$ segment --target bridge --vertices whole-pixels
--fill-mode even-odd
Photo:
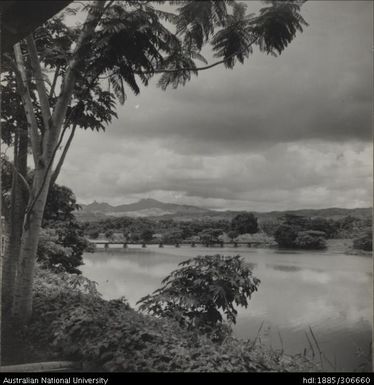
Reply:
[[[236,248],[241,246],[248,247],[254,247],[258,246],[262,244],[262,242],[255,241],[239,242],[231,241],[233,242],[220,242],[206,243],[193,241],[189,242],[184,241],[182,242],[169,243],[157,242],[133,242],[121,241],[99,240],[90,240],[91,243],[97,245],[102,245],[104,249],[108,249],[112,245],[117,245],[123,248],[126,248],[131,245],[134,246],[140,246],[143,248],[153,245],[158,245],[159,248],[163,248],[165,246],[171,246],[177,247],[185,246],[195,247],[197,246],[210,248],[208,247],[232,247]]]

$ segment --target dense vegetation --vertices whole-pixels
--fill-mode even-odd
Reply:
[[[42,222],[42,228],[39,240],[37,252],[37,261],[44,266],[53,269],[57,271],[62,270],[72,273],[80,273],[79,266],[83,264],[82,256],[84,251],[88,251],[93,250],[84,233],[82,224],[78,222],[75,216],[75,212],[80,208],[76,201],[76,197],[70,188],[53,183],[48,194]],[[12,169],[9,162],[2,162],[3,200],[3,205],[6,222],[9,223],[11,214],[10,209],[11,203],[9,199],[10,195]],[[32,173],[28,170],[27,178],[30,184],[32,181]]]
[[[367,250],[371,250],[371,219],[361,219],[348,216],[335,221],[322,218],[309,218],[293,215],[285,215],[274,233],[275,240],[280,247],[290,248],[313,249],[317,250],[327,248],[326,240],[330,238],[354,238],[353,247],[357,249]]]
[[[291,248],[314,249],[322,249],[326,248],[326,241],[327,233],[316,229],[316,228],[329,229],[329,222],[323,227],[321,221],[317,222],[318,226],[314,226],[314,221],[303,217],[291,215],[286,215],[280,225],[275,232],[274,236],[276,241],[280,247]]]
[[[365,234],[358,238],[354,239],[353,244],[353,248],[359,250],[370,252],[372,251],[372,243],[373,235],[371,231],[367,231]]]
[[[231,224],[231,231],[237,234],[241,234],[248,233],[252,234],[258,232],[258,227],[257,218],[251,213],[242,213],[237,215],[232,219]]]
[[[30,351],[33,356],[46,360],[56,357],[85,362],[85,370],[130,371],[199,371],[240,372],[263,371],[292,371],[319,370],[303,355],[289,357],[278,351],[266,348],[256,341],[241,341],[229,335],[224,341],[215,342],[207,336],[195,330],[184,328],[171,318],[148,316],[131,309],[124,299],[104,301],[97,292],[94,283],[81,276],[61,272],[57,274],[45,269],[37,269],[34,290],[34,307],[31,323],[22,336],[33,347]]]
[[[347,238],[360,239],[371,230],[371,218],[347,216],[339,218],[307,217],[298,215],[286,214],[277,218],[260,220],[251,213],[241,213],[236,215],[231,219],[218,219],[206,217],[185,221],[161,218],[132,218],[128,217],[110,218],[95,222],[86,222],[82,224],[86,236],[90,238],[106,237],[110,239],[125,240],[129,242],[160,242],[171,244],[196,241],[207,245],[233,241],[243,242],[248,241],[254,241],[260,244],[270,246],[274,244],[274,238],[279,247],[309,249],[325,249],[327,239],[340,239]]]
[[[47,199],[46,207],[43,218],[42,229],[38,245],[37,256],[37,261],[43,266],[51,269],[55,271],[65,271],[71,273],[80,273],[79,266],[83,264],[82,256],[84,251],[90,251],[90,244],[85,237],[82,226],[76,219],[73,213],[78,207],[75,196],[71,190],[67,187],[54,184],[50,190]]]
[[[150,241],[168,243],[175,243],[184,241],[197,240],[207,244],[217,243],[220,242],[220,236],[225,233],[234,232],[235,236],[245,233],[246,229],[237,229],[236,225],[227,220],[217,220],[208,218],[204,218],[193,221],[188,221],[184,222],[171,219],[137,218],[122,217],[121,218],[107,219],[96,222],[86,222],[82,224],[85,234],[89,237],[94,239],[100,236],[105,236],[109,238],[113,238],[113,236],[121,237],[131,242],[146,241]],[[251,214],[240,214],[253,218],[257,222],[256,218]]]

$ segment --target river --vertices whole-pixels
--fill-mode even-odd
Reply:
[[[234,255],[239,254],[252,264],[254,275],[261,280],[258,291],[254,293],[247,309],[239,308],[239,313],[234,332],[240,338],[253,340],[257,335],[263,343],[291,354],[303,353],[305,348],[311,356],[307,333],[313,345],[313,339],[310,332],[310,326],[325,357],[324,362],[325,370],[351,371],[359,370],[360,364],[366,360],[370,350],[372,323],[372,258],[360,256],[346,255],[341,250],[313,251],[282,251],[273,249],[239,248],[209,248],[184,246],[177,248],[170,246],[159,248],[155,245],[144,248],[133,246],[127,249],[111,248],[84,255],[85,265],[80,268],[85,276],[97,282],[99,290],[106,300],[125,296],[131,306],[136,307],[136,302],[143,296],[152,292],[161,285],[161,280],[177,267],[178,262],[199,255],[215,254]]]

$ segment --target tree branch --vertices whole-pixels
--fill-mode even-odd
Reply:
[[[57,65],[54,75],[54,76],[50,90],[49,95],[49,101],[54,95],[54,93],[57,81],[59,74],[60,69],[60,65]]]
[[[25,223],[27,224],[31,211],[34,206],[37,199],[41,193],[42,189],[46,182],[48,173],[52,165],[56,155],[57,151],[61,144],[66,131],[70,121],[71,112],[65,120],[65,124],[60,137],[54,149],[50,160],[48,163],[45,175],[40,189],[33,200],[29,206],[31,208],[26,210],[26,219]],[[56,175],[54,180],[56,180],[60,171],[67,152],[73,138],[77,124],[74,124],[72,131],[68,139],[69,144],[64,150],[65,155],[62,155],[63,159],[60,158],[59,162],[57,166],[58,167],[58,171]],[[90,90],[90,88],[98,78],[97,74],[91,81],[90,85],[87,87],[86,92],[82,97],[83,100],[85,96]],[[57,167],[55,171],[57,171]]]
[[[16,62],[15,64],[10,57],[10,62],[15,72],[17,80],[17,89],[20,95],[23,102],[26,117],[30,131],[30,136],[33,155],[35,164],[37,164],[38,158],[41,154],[40,141],[40,136],[38,132],[38,127],[28,86],[26,74],[21,48],[19,43],[14,45],[14,51]]]
[[[46,132],[49,128],[51,116],[49,101],[47,93],[45,87],[41,68],[34,39],[33,38],[32,34],[27,36],[26,40],[31,62],[31,66],[34,73],[34,77],[36,82],[36,86],[39,98],[40,105],[44,127],[44,129]]]
[[[258,40],[259,36],[257,35],[247,46],[240,50],[219,61],[207,65],[202,67],[187,67],[179,69],[166,69],[168,68],[162,69],[156,69],[148,71],[134,71],[135,74],[139,74],[170,73],[174,73],[184,71],[193,71],[197,72],[209,69],[224,63],[235,56],[245,52],[248,49]]]
[[[53,173],[51,178],[50,185],[51,186],[54,184],[58,177],[60,173],[61,169],[66,157],[67,153],[69,149],[76,130],[77,124],[75,124],[72,128],[72,130],[66,143],[60,158]]]
[[[65,117],[66,111],[71,99],[74,87],[76,76],[76,72],[83,58],[82,59],[81,51],[83,46],[89,37],[93,32],[101,17],[105,4],[105,0],[96,0],[93,7],[101,10],[101,13],[91,11],[88,15],[83,27],[82,32],[78,40],[77,45],[71,59],[67,69],[65,73],[63,86],[62,88],[52,115],[52,123],[54,127],[60,127]]]
[[[110,0],[106,6],[105,7],[103,11],[104,14],[108,8],[114,3],[114,0]]]
[[[42,192],[47,180],[47,177],[52,166],[53,162],[54,159],[58,149],[62,142],[65,133],[67,128],[67,126],[65,126],[61,134],[60,138],[58,142],[53,150],[52,156],[46,168],[43,180],[41,185],[35,196],[26,209],[25,216],[25,226],[29,225],[28,224],[31,213],[34,206],[41,193]]]

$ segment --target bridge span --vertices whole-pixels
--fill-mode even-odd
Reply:
[[[254,247],[259,246],[262,242],[234,242],[222,242],[206,243],[193,241],[189,242],[184,241],[182,242],[171,243],[155,242],[133,242],[121,241],[99,240],[90,240],[90,242],[96,246],[104,246],[101,248],[108,249],[111,245],[115,245],[122,248],[126,248],[130,246],[140,246],[145,249],[147,246],[156,245],[160,248],[167,246],[181,247],[182,246],[196,247],[197,246],[210,248],[208,247],[232,247],[236,248],[241,246],[248,247]]]

